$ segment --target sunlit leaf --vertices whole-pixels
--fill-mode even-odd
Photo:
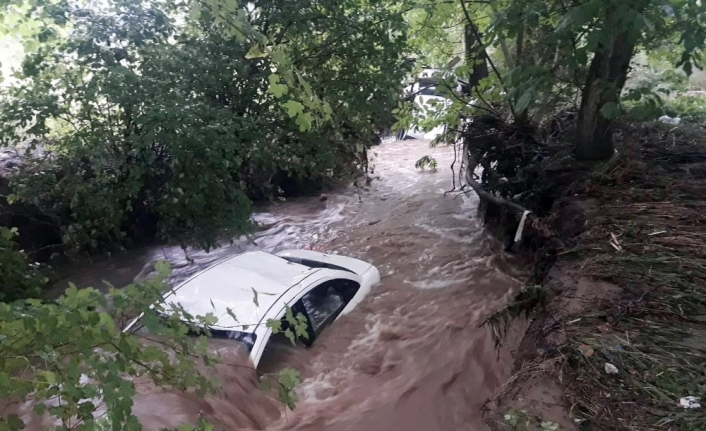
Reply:
[[[246,54],[245,57],[247,59],[254,59],[267,57],[269,55],[265,52],[263,52],[258,44],[254,44],[249,50]]]

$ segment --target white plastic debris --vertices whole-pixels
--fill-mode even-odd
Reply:
[[[680,406],[686,409],[693,409],[700,408],[701,406],[699,402],[701,398],[692,396],[688,396],[680,399]]]
[[[527,216],[530,212],[529,210],[525,210],[522,216],[515,234],[514,240],[515,244],[521,240],[524,227]]]
[[[618,368],[614,365],[610,363],[605,363],[604,369],[607,374],[618,374],[619,372]]]
[[[681,119],[679,117],[675,117],[673,118],[666,115],[662,115],[664,116],[659,117],[658,121],[662,122],[667,124],[676,125],[680,124]]]

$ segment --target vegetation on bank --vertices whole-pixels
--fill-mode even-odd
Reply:
[[[601,211],[588,210],[586,216],[589,221],[584,231],[570,241],[579,247],[573,252],[565,255],[561,260],[578,268],[577,275],[610,282],[620,287],[617,301],[603,297],[574,316],[583,320],[569,331],[567,347],[577,349],[584,345],[590,346],[595,355],[583,354],[567,367],[576,375],[567,394],[585,418],[601,429],[623,429],[629,424],[636,429],[655,430],[662,429],[701,430],[706,428],[706,416],[701,408],[684,408],[680,399],[691,397],[706,399],[706,321],[706,253],[704,249],[706,234],[706,144],[703,127],[676,129],[659,125],[646,133],[648,139],[640,138],[631,130],[623,148],[625,155],[600,176],[596,176],[582,194],[586,199],[596,199]],[[614,362],[620,371],[616,377],[593,371],[607,362]],[[608,406],[595,399],[597,393],[610,394],[613,399]],[[616,237],[612,244],[606,241],[607,236]]]
[[[35,49],[27,54],[13,84],[2,97],[0,139],[4,146],[29,141],[36,155],[25,162],[20,174],[13,176],[7,203],[35,205],[67,251],[94,252],[114,249],[147,238],[209,248],[221,239],[249,231],[251,199],[273,198],[309,186],[350,178],[363,170],[367,161],[365,149],[376,142],[378,132],[391,125],[391,111],[410,66],[404,59],[405,33],[403,19],[392,4],[366,8],[351,2],[260,2],[250,10],[222,4],[123,0],[87,7],[75,2],[38,4],[29,14],[37,20],[55,23],[36,34]],[[233,21],[223,20],[212,8],[235,7]]]

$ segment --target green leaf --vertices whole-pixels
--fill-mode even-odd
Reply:
[[[246,54],[244,58],[249,59],[264,58],[268,56],[268,54],[267,53],[262,51],[259,45],[260,44],[254,44],[249,50]]]
[[[620,117],[621,113],[621,109],[620,105],[616,102],[608,102],[603,105],[600,110],[600,114],[607,119],[616,119]]]
[[[304,132],[310,130],[311,130],[313,119],[312,115],[308,112],[298,114],[296,118],[296,122],[299,127],[300,132]]]
[[[300,103],[296,101],[292,100],[288,100],[283,106],[287,111],[287,112],[290,117],[294,117],[298,115],[303,113],[304,106]]]
[[[285,310],[285,318],[286,322],[293,326],[297,324],[297,321],[293,313],[293,311],[291,307],[287,306]]]
[[[280,333],[282,328],[282,324],[281,320],[275,319],[268,319],[266,322],[266,327],[271,329],[273,334]]]
[[[218,319],[213,313],[209,312],[204,316],[202,318],[202,322],[206,325],[210,326],[214,325],[218,323]]]
[[[253,303],[257,306],[255,307],[259,307],[258,296],[258,294],[256,290],[255,289],[251,287],[251,289],[253,293]]]
[[[115,334],[116,330],[115,323],[112,316],[108,313],[102,312],[103,313],[99,313],[100,319],[100,325],[106,328],[110,334]]]
[[[297,338],[298,337],[303,338],[308,340],[309,338],[309,333],[307,329],[307,325],[305,324],[297,324],[299,325],[295,325],[295,330]]]
[[[527,91],[520,96],[517,101],[515,105],[515,110],[518,115],[526,110],[533,99],[533,95],[531,91]]]
[[[50,384],[55,384],[57,383],[56,374],[48,370],[38,370],[36,374],[46,382]]]
[[[300,375],[299,371],[291,368],[284,368],[279,373],[279,382],[284,386],[288,388],[293,388],[297,386],[301,382]]]
[[[324,102],[322,106],[322,109],[326,117],[326,118],[330,118],[333,113],[333,111],[329,103],[325,102]]]
[[[159,260],[155,262],[154,267],[155,271],[160,275],[165,277],[168,276],[171,270],[171,267],[169,262],[165,260]]]
[[[292,345],[296,345],[296,338],[294,332],[289,328],[288,328],[284,331],[284,335],[289,339],[292,344]]]
[[[269,78],[269,86],[268,91],[272,94],[277,98],[279,98],[288,93],[288,87],[284,84],[280,84],[281,77],[277,74],[270,74],[268,80]]]
[[[593,19],[594,17],[591,2],[586,3],[573,8],[562,18],[556,30],[565,30],[571,28],[576,28],[581,27]]]

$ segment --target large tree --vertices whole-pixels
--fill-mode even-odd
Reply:
[[[464,21],[466,30],[457,42],[466,46],[466,65],[455,70],[459,78],[475,86],[474,96],[454,101],[457,106],[448,110],[452,114],[462,109],[468,115],[491,112],[496,113],[500,104],[504,104],[514,121],[541,120],[558,111],[575,105],[579,113],[574,137],[576,157],[580,159],[604,159],[613,155],[612,128],[614,121],[621,113],[620,97],[628,75],[632,58],[638,50],[666,46],[677,53],[675,65],[689,74],[693,67],[699,67],[700,53],[704,46],[704,21],[706,6],[699,1],[689,0],[658,1],[654,0],[579,0],[575,1],[505,0],[480,1],[460,0],[456,2],[431,1],[435,6],[426,8],[427,19],[410,21],[414,42],[420,54],[433,52],[433,46],[446,39],[434,32]],[[492,71],[482,83],[474,78],[487,67]],[[448,117],[442,120],[452,124],[454,120]]]

